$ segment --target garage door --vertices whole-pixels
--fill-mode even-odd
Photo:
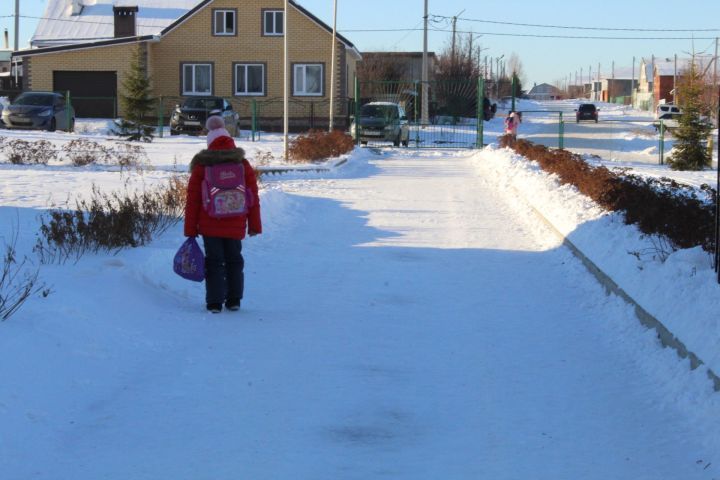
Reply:
[[[77,118],[115,118],[117,110],[117,73],[113,71],[53,71],[53,90],[61,92],[70,91],[72,105],[75,109]]]

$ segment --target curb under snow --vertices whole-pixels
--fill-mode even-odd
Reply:
[[[593,261],[532,203],[528,196],[524,194],[509,180],[506,186],[512,190],[517,198],[522,198],[535,215],[561,240],[563,245],[569,249],[575,257],[579,259],[586,268],[604,288],[608,294],[615,294],[623,300],[633,308],[637,317],[641,324],[656,331],[659,340],[663,346],[674,349],[680,358],[689,359],[690,365],[693,370],[704,364],[707,369],[707,375],[712,381],[715,392],[720,392],[720,377],[704,362],[680,340],[660,321],[630,295],[615,281]],[[496,153],[499,151],[492,149],[483,151],[479,155]],[[534,163],[522,156],[527,163]],[[519,157],[514,151],[511,155]]]

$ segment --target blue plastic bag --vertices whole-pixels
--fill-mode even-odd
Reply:
[[[174,258],[173,266],[174,272],[185,279],[198,282],[202,282],[205,278],[204,267],[204,254],[194,237],[189,237],[180,247]]]

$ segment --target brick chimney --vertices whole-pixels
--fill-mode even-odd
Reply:
[[[83,7],[82,2],[82,0],[70,0],[71,8],[71,15],[79,15],[81,12]]]
[[[124,7],[113,6],[114,20],[114,37],[116,38],[132,36],[136,36],[136,18],[138,10],[138,6],[122,6]]]

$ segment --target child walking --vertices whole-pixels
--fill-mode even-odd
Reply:
[[[221,313],[223,306],[230,311],[239,311],[244,289],[244,260],[242,254],[242,240],[246,234],[253,236],[262,233],[258,188],[254,170],[245,157],[243,149],[237,148],[229,133],[224,127],[224,120],[218,116],[210,116],[206,123],[207,133],[207,149],[199,152],[191,161],[184,224],[184,233],[188,238],[202,235],[205,253],[206,309],[213,313]],[[202,205],[202,185],[206,172],[206,168],[223,164],[242,164],[246,188],[250,193],[249,197],[251,201],[247,214],[237,216],[218,218],[211,216]]]
[[[513,142],[516,140],[517,136],[518,124],[520,123],[520,119],[519,115],[515,111],[511,111],[508,115],[504,121],[505,125],[505,134],[510,136]]]

